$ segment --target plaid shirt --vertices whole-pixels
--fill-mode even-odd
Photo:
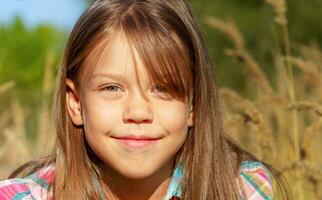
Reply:
[[[45,199],[51,194],[48,194],[49,185],[54,181],[54,166],[43,168],[25,178],[8,179],[0,182],[0,200],[40,200]],[[272,200],[273,198],[272,181],[269,172],[263,164],[256,162],[245,161],[241,163],[240,174],[241,183],[240,188],[240,199],[243,200],[247,199],[250,200]],[[177,166],[174,170],[168,190],[164,200],[180,200],[181,195],[181,190],[179,183],[183,175],[183,170],[181,166]]]

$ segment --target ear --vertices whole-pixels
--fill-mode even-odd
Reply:
[[[81,104],[79,96],[79,94],[77,93],[75,85],[72,80],[68,79],[66,81],[66,101],[67,109],[69,116],[72,121],[74,125],[78,126],[83,125],[82,113],[81,108]]]
[[[194,125],[194,114],[193,107],[191,104],[189,111],[188,122],[188,126],[191,127]]]

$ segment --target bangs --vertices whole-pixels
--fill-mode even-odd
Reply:
[[[179,35],[180,33],[184,34],[189,33],[187,32],[183,23],[179,24],[171,24],[171,22],[176,23],[181,22],[176,14],[172,10],[165,7],[158,8],[159,12],[149,12],[149,8],[144,5],[139,5],[138,7],[134,6],[124,15],[120,22],[120,28],[129,44],[135,66],[136,75],[138,83],[140,83],[138,76],[134,52],[135,50],[146,68],[150,78],[153,83],[161,84],[168,94],[179,100],[184,101],[189,97],[192,98],[193,92],[193,85],[194,81],[193,68],[194,63],[191,55],[189,49],[192,49],[192,45],[187,41],[190,41],[186,35]],[[139,84],[141,90],[142,92],[141,84]]]
[[[99,65],[105,55],[111,50],[110,46],[114,39],[118,37],[120,34],[124,35],[128,43],[134,65],[137,80],[141,94],[144,94],[139,78],[136,59],[140,58],[143,64],[146,69],[152,83],[156,83],[162,86],[170,96],[181,101],[186,101],[189,97],[191,101],[193,95],[194,71],[193,46],[185,26],[178,16],[170,9],[166,7],[154,8],[150,8],[143,4],[131,4],[128,9],[124,9],[122,14],[117,21],[111,23],[107,22],[104,27],[104,31],[97,35],[92,42],[91,48],[87,48],[90,52],[83,63],[88,70],[89,65],[92,72],[95,67]],[[91,73],[87,73],[86,72],[85,76],[89,77]],[[154,9],[158,10],[158,12],[150,12]],[[138,53],[137,58],[134,53]]]

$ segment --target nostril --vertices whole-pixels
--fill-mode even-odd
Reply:
[[[153,121],[150,119],[127,119],[126,122],[129,123],[150,123]]]
[[[151,106],[145,103],[142,103],[142,101],[136,101],[132,99],[133,100],[126,105],[125,104],[126,108],[124,111],[123,116],[124,123],[151,123],[153,120],[153,111]]]

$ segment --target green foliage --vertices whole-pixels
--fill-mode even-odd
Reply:
[[[0,113],[8,110],[12,103],[17,101],[21,103],[25,111],[25,115],[28,120],[26,124],[26,132],[28,137],[32,137],[36,131],[39,121],[39,116],[43,99],[43,85],[46,62],[48,55],[53,54],[54,58],[52,68],[58,68],[63,49],[64,42],[66,41],[66,33],[60,32],[53,27],[48,25],[41,25],[29,30],[24,24],[21,18],[17,17],[12,23],[7,25],[0,25],[0,85],[9,81],[13,81],[14,85],[0,98]]]
[[[231,46],[231,42],[225,36],[214,29],[208,27],[203,20],[205,16],[216,16],[222,18],[230,18],[235,20],[245,38],[249,51],[256,59],[261,61],[260,65],[263,66],[264,70],[269,76],[270,82],[274,78],[273,59],[275,55],[282,48],[278,49],[282,42],[278,39],[281,32],[274,23],[272,9],[262,0],[227,1],[223,0],[189,0],[194,9],[203,31],[212,56],[215,63],[218,81],[220,85],[224,85],[235,89],[243,93],[247,93],[247,89],[245,85],[245,72],[241,64],[232,60],[224,54],[224,50],[227,46]],[[23,22],[20,18],[16,18],[12,24],[4,26],[0,24],[0,84],[10,80],[14,80],[16,84],[14,92],[28,101],[34,101],[37,97],[41,89],[42,78],[46,56],[50,50],[55,52],[57,65],[60,57],[63,51],[63,45],[67,35],[68,34],[57,31],[54,27],[42,25],[30,30],[25,27]],[[303,44],[307,44],[312,40],[316,40],[322,47],[322,26],[317,26],[322,15],[317,8],[322,8],[322,1],[314,0],[301,4],[294,0],[287,1],[291,46],[294,48],[297,43],[292,44],[294,40]],[[93,0],[82,0],[82,3],[89,3]]]
[[[265,3],[265,0],[245,0],[241,1],[225,0],[189,0],[195,11],[214,61],[219,85],[233,88],[244,95],[248,96],[247,81],[248,77],[242,64],[237,62],[224,54],[225,48],[232,46],[231,41],[224,35],[215,29],[208,27],[204,21],[204,16],[214,16],[226,19],[233,18],[244,36],[248,51],[259,63],[268,76],[269,81],[272,83],[276,73],[273,68],[275,55],[282,51],[281,30],[274,23],[274,14],[272,8]],[[37,106],[41,101],[41,92],[42,94],[44,68],[47,56],[51,52],[55,55],[54,67],[58,67],[63,51],[64,45],[68,34],[57,30],[57,28],[47,25],[41,25],[31,29],[25,27],[23,20],[17,17],[14,22],[8,25],[0,25],[0,84],[10,81],[14,81],[15,85],[5,97],[1,97],[0,102],[0,112],[8,103],[13,97],[23,101],[23,104],[29,107]],[[302,44],[308,44],[311,40],[315,40],[322,47],[322,28],[319,21],[322,17],[322,12],[318,12],[318,8],[322,8],[322,1],[318,0],[312,0],[305,3],[300,3],[296,0],[290,0],[287,2],[288,10],[289,29],[293,56],[298,44],[293,41],[296,41]],[[93,0],[83,0],[79,2],[88,4]]]
[[[245,37],[245,43],[247,44],[249,52],[258,60],[260,60],[260,64],[268,75],[271,82],[274,78],[275,71],[272,67],[276,53],[282,51],[280,38],[281,34],[281,29],[274,24],[274,14],[272,8],[264,2],[266,0],[245,0],[241,1],[211,0],[190,0],[199,20],[206,37],[207,44],[214,59],[216,66],[217,77],[219,78],[219,84],[231,87],[247,95],[247,89],[245,79],[247,76],[240,63],[237,63],[224,54],[224,49],[232,45],[225,35],[216,30],[206,26],[203,20],[205,16],[214,16],[226,19],[233,19],[236,23]],[[296,52],[296,45],[300,44],[309,44],[312,40],[317,42],[322,47],[322,26],[319,26],[322,15],[318,8],[322,8],[322,1],[316,0],[309,1],[304,4],[296,0],[287,0],[289,28],[292,51]]]
[[[243,65],[225,54],[224,50],[228,47],[233,47],[232,42],[221,32],[205,25],[204,16],[213,16],[226,19],[233,19],[245,37],[246,51],[255,58],[271,83],[278,82],[271,100],[264,101],[259,94],[253,102],[240,98],[235,101],[237,107],[245,107],[246,114],[240,112],[234,114],[230,121],[232,125],[237,126],[236,132],[243,141],[242,131],[248,140],[244,143],[252,144],[248,141],[261,141],[262,146],[266,145],[267,135],[272,130],[272,136],[278,137],[278,141],[271,146],[268,150],[278,150],[278,156],[283,164],[290,161],[289,151],[285,150],[290,139],[308,138],[320,140],[321,136],[315,137],[310,136],[315,128],[320,130],[321,125],[317,126],[309,121],[307,116],[302,117],[300,121],[300,133],[297,137],[293,137],[290,124],[291,118],[290,109],[279,99],[274,100],[274,95],[279,94],[284,98],[288,95],[284,90],[285,77],[275,71],[278,65],[274,61],[281,55],[288,55],[283,52],[283,38],[281,28],[274,23],[274,10],[262,0],[245,0],[241,1],[225,0],[190,0],[199,21],[211,54],[214,59],[219,85],[231,88],[243,97],[249,97],[258,86],[251,85],[250,89],[247,84],[254,83],[250,81],[250,74]],[[6,25],[0,25],[0,86],[13,80],[15,84],[0,99],[0,112],[3,116],[0,121],[10,124],[10,120],[5,120],[10,113],[14,116],[16,112],[9,110],[14,98],[24,105],[27,111],[26,116],[26,138],[34,138],[36,132],[43,133],[45,129],[39,128],[47,110],[43,88],[45,68],[48,55],[54,55],[53,71],[57,69],[62,55],[67,33],[60,32],[55,27],[44,25],[31,29],[26,28],[21,18],[16,18],[12,24]],[[312,40],[322,47],[322,27],[320,21],[322,14],[319,9],[322,5],[322,0],[311,0],[304,3],[297,0],[287,0],[288,8],[287,16],[292,52],[292,56],[297,56],[299,44],[308,45]],[[283,169],[292,178],[290,184],[298,183],[297,188],[308,191],[307,195],[314,195],[314,191],[318,191],[316,195],[322,196],[321,191],[316,189],[319,183],[321,188],[321,176],[320,169],[307,165],[303,151],[311,160],[315,160],[321,163],[321,159],[311,146],[312,149],[296,151],[297,154],[301,153],[301,162],[287,163],[292,167],[287,166]],[[307,94],[314,90],[320,91],[314,83],[314,79],[299,77],[296,82],[296,91],[301,98],[316,101],[316,105],[321,102],[320,98],[311,98]],[[244,124],[240,125],[240,121],[249,124],[252,118],[251,114],[259,115],[261,110],[265,118],[252,121],[258,123],[260,129],[253,129],[253,133],[245,128]],[[303,102],[297,107],[307,109],[313,106]],[[268,119],[271,130],[263,122]],[[80,2],[88,4],[93,0],[83,0]],[[297,196],[298,199],[314,199],[302,197]],[[310,71],[310,62],[305,63]],[[267,151],[270,158],[274,153]],[[303,87],[305,79],[308,87]],[[316,141],[316,149],[321,148]],[[255,149],[261,147],[257,145],[253,149],[256,154]],[[303,171],[294,173],[294,169]],[[313,57],[304,58],[310,61]],[[306,182],[300,183],[303,178]],[[301,186],[306,184],[307,189]],[[303,126],[308,128],[303,131]],[[250,115],[246,115],[250,109]],[[313,184],[316,188],[310,188]],[[230,93],[226,91],[228,97]],[[319,73],[311,73],[315,75]]]
[[[0,26],[0,80],[0,84],[9,81],[14,80],[16,86],[9,93],[29,103],[32,102],[36,103],[41,91],[44,71],[44,67],[47,55],[50,52],[54,52],[56,56],[56,64],[58,64],[58,57],[61,55],[63,47],[63,42],[66,34],[58,32],[53,26],[42,25],[30,30],[25,27],[23,21],[18,17],[16,17],[12,24]]]

